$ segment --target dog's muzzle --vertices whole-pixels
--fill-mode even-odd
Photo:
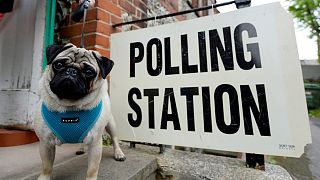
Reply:
[[[62,71],[61,71],[54,76],[50,83],[50,87],[51,91],[55,94],[61,99],[65,99],[76,100],[81,98],[87,95],[88,94],[88,90],[85,79],[77,69],[72,67],[69,67]]]

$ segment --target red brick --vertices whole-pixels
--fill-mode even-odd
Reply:
[[[109,36],[111,33],[111,25],[109,25],[105,23],[102,21],[92,21],[85,24],[85,33],[89,33],[98,32]],[[82,31],[82,24],[76,24],[74,25],[65,27],[61,29],[60,33],[62,38],[70,38],[72,37],[81,35]]]
[[[136,12],[136,14],[137,18],[141,18],[141,11],[137,9]]]
[[[179,3],[178,1],[174,1],[160,0],[161,5],[165,7],[170,13],[178,12],[179,10]],[[174,17],[180,21],[185,20],[186,18],[185,16],[181,15],[177,16]]]
[[[168,11],[172,13],[180,11],[179,10],[179,1],[174,1],[160,0],[161,5],[163,5]]]
[[[112,3],[112,2],[104,0],[98,0],[96,3],[97,7],[99,7],[106,11],[111,12],[109,13],[115,14],[115,15],[120,17],[121,15],[121,8],[115,4]]]
[[[140,29],[137,25],[133,25],[129,28],[132,30],[135,30]]]
[[[64,38],[68,38],[73,37],[79,35],[81,35],[82,31],[82,23],[78,23],[76,24],[62,28],[60,32],[60,35]],[[91,22],[86,22],[84,32],[86,33],[95,32],[97,27],[97,22],[99,21],[89,21]]]
[[[142,13],[141,15],[141,19],[144,19],[148,17],[146,13]]]
[[[111,28],[113,28],[108,24],[101,22],[103,21],[98,21],[96,29],[96,32],[103,33],[101,34],[107,35],[109,36],[111,32]]]
[[[118,17],[112,15],[111,17],[111,21],[112,25],[115,24],[121,23],[122,21],[122,19]]]
[[[135,25],[141,27],[139,28],[143,28],[147,27],[147,23],[145,22],[137,22],[139,23],[135,23]],[[133,17],[132,21],[133,20],[137,20],[141,18],[139,18]]]
[[[111,33],[111,34],[116,33],[122,32],[122,31],[121,27],[115,27],[117,28],[112,28]]]
[[[98,34],[96,34],[96,38],[95,43],[96,41],[95,45],[99,45],[105,48],[109,49],[110,47],[110,45],[109,38]]]
[[[110,58],[110,50],[105,49],[98,46],[94,46],[94,47],[87,48],[95,51],[97,51],[103,56]]]
[[[96,43],[96,36],[95,34],[91,34],[89,35],[85,35],[84,38],[84,45],[85,47],[94,46]],[[81,37],[74,37],[76,38],[72,38],[71,37],[70,42],[78,47],[80,47]]]
[[[87,12],[86,21],[95,20],[97,20],[97,16],[98,10],[97,8],[90,8]]]
[[[92,47],[96,45],[98,45],[102,47],[107,49],[111,47],[110,46],[109,38],[99,34],[89,34],[84,36],[84,43],[85,47]],[[80,36],[69,39],[71,40],[69,41],[74,44],[78,47],[80,46],[81,38],[81,36]]]
[[[86,17],[86,22],[89,21],[93,20],[97,20],[97,13],[98,9],[96,8],[92,8],[88,9]],[[83,22],[83,18],[78,22],[71,21],[73,20],[70,18],[70,23],[68,24],[73,25],[78,23],[82,23]]]
[[[148,0],[142,0],[143,3],[147,5],[148,4]]]
[[[136,9],[132,4],[127,1],[123,0],[120,0],[119,3],[120,6],[125,9],[128,13],[135,14]]]
[[[199,1],[197,0],[192,0],[192,4],[191,2],[193,8],[195,8],[199,7]]]
[[[110,58],[110,50],[106,50],[103,52],[104,56]]]
[[[107,23],[110,23],[110,14],[100,8],[98,8],[97,17],[97,19]]]
[[[147,7],[145,3],[144,3],[140,0],[134,0],[134,5],[143,11],[143,12],[147,12]]]

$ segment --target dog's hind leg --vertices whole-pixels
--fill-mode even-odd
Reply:
[[[55,157],[55,145],[50,145],[40,140],[39,147],[40,156],[42,161],[42,170],[40,175],[38,178],[38,180],[50,180],[51,172],[52,174],[53,165]]]
[[[109,120],[107,125],[105,129],[110,136],[112,140],[114,151],[114,156],[115,160],[120,161],[124,161],[126,158],[120,147],[118,137],[117,139],[116,132],[116,127],[113,116],[111,114],[111,118]]]
[[[95,141],[88,145],[88,167],[86,180],[96,180],[98,175],[99,165],[101,160],[102,154],[102,137],[101,137],[96,141]]]

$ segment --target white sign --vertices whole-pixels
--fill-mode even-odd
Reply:
[[[232,151],[298,157],[304,152],[304,146],[311,141],[306,102],[301,69],[298,57],[292,18],[282,9],[279,3],[271,4],[243,9],[228,13],[203,17],[170,24],[111,35],[111,58],[116,62],[111,75],[111,97],[113,113],[117,123],[117,129],[120,139],[124,140]]]

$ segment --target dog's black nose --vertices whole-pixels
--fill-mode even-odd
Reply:
[[[67,74],[65,75],[76,76],[78,75],[78,71],[74,68],[70,67],[68,68],[67,69],[65,73]]]

